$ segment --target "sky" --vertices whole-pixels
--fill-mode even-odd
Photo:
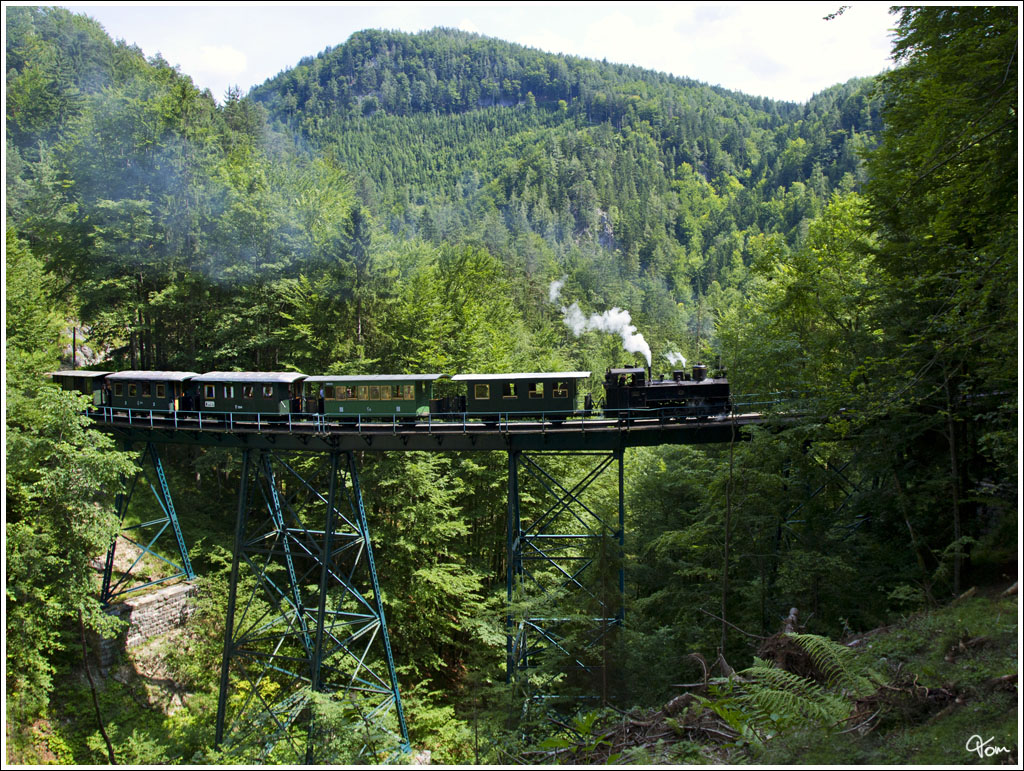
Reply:
[[[885,2],[822,3],[577,2],[323,3],[60,3],[64,8],[96,18],[112,38],[137,45],[148,58],[158,53],[221,101],[230,86],[238,86],[242,93],[324,49],[342,44],[355,31],[371,28],[416,32],[439,26],[454,27],[548,51],[643,67],[754,95],[804,103],[815,93],[851,78],[876,75],[889,67],[890,31],[895,22]],[[832,21],[823,18],[844,8]]]

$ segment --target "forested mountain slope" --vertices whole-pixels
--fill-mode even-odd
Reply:
[[[7,325],[7,715],[10,747],[39,747],[68,764],[109,761],[80,672],[83,631],[107,629],[91,566],[115,530],[112,499],[129,460],[87,427],[75,401],[46,385],[44,373],[58,367],[72,325],[85,332],[99,369],[286,370],[320,373],[594,370],[634,362],[615,335],[572,334],[560,303],[577,302],[585,312],[624,308],[653,348],[656,372],[671,352],[727,369],[734,393],[758,394],[758,409],[802,417],[732,446],[641,449],[627,454],[626,621],[602,691],[617,708],[662,706],[720,652],[740,669],[795,606],[810,632],[838,637],[947,600],[975,584],[1012,582],[1017,560],[1017,8],[933,7],[899,10],[892,73],[827,89],[804,105],[778,103],[631,67],[552,55],[457,31],[363,32],[220,106],[185,74],[110,37],[94,21],[61,9],[7,8]],[[506,457],[412,454],[359,460],[412,742],[446,763],[527,761],[554,724],[524,718],[523,702],[504,684]],[[129,762],[208,761],[219,665],[238,461],[225,451],[169,453],[167,472],[191,505],[181,507],[204,588],[199,615],[167,659],[187,695],[177,713],[137,709],[137,692],[108,681],[99,701],[117,758]],[[797,721],[764,733],[785,740],[823,725]],[[700,746],[685,744],[679,762],[702,758]]]
[[[715,280],[724,287],[740,285],[750,235],[781,232],[792,245],[835,190],[853,190],[863,178],[858,154],[880,125],[867,81],[854,81],[823,92],[806,105],[777,103],[639,69],[549,54],[459,31],[439,29],[417,35],[366,31],[254,89],[252,98],[266,106],[272,119],[302,133],[315,147],[338,158],[353,173],[361,199],[393,233],[436,241],[468,238],[479,241],[529,275],[544,271],[535,261],[542,255],[564,267],[569,258],[597,261],[617,279],[663,287],[676,302],[705,294]],[[653,297],[659,290],[645,285],[644,292]]]

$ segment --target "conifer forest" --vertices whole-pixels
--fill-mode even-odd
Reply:
[[[1018,762],[1019,7],[894,7],[891,70],[833,86],[797,105],[625,65],[558,55],[444,27],[414,34],[366,29],[244,93],[200,91],[186,72],[109,35],[94,19],[59,8],[6,7],[5,762],[16,764],[536,764],[949,764]],[[734,405],[763,416],[732,442],[629,447],[622,459],[624,533],[592,547],[592,598],[623,608],[612,628],[578,658],[550,645],[515,677],[506,677],[510,620],[526,606],[509,588],[509,454],[500,452],[354,452],[408,740],[395,744],[394,714],[376,722],[339,695],[315,686],[280,695],[262,680],[256,698],[292,700],[294,725],[261,726],[217,743],[218,709],[236,710],[246,691],[234,668],[222,676],[242,461],[237,449],[169,443],[159,449],[195,574],[187,621],[138,644],[125,645],[126,623],[100,601],[106,552],[121,529],[158,511],[146,482],[122,523],[116,503],[145,461],[88,417],[89,398],[55,385],[47,373],[69,369],[332,374],[591,373],[580,385],[600,405],[606,369],[643,366],[670,373],[682,359],[728,379]],[[595,510],[614,510],[619,490],[613,473],[591,486]],[[579,619],[592,611],[551,596],[546,613]],[[555,457],[552,477],[573,479],[585,460]],[[293,452],[287,462],[310,475],[318,459]],[[165,567],[147,556],[137,570],[156,581]],[[288,754],[308,738],[311,755]]]

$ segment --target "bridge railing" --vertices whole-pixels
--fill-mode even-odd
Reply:
[[[223,412],[121,408],[107,406],[91,408],[88,413],[98,421],[137,428],[188,430],[233,430],[265,432],[312,433],[346,432],[369,433],[416,431],[439,432],[493,430],[505,432],[556,428],[570,421],[573,429],[585,431],[589,422],[612,421],[626,425],[652,420],[693,419],[720,420],[735,415],[795,409],[800,402],[793,394],[779,392],[770,394],[739,394],[732,397],[730,412],[713,412],[702,406],[678,407],[668,411],[658,408],[621,408],[606,413],[601,409],[542,412],[464,412],[379,416],[300,413]]]

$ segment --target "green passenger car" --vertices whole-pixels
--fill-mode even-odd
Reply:
[[[577,408],[578,381],[589,377],[591,372],[554,372],[548,373],[485,374],[457,375],[451,378],[456,382],[465,382],[467,387],[466,402],[467,413],[488,416],[495,416],[504,414],[538,416],[542,414],[553,419],[562,419],[572,414]]]
[[[327,416],[355,417],[424,417],[429,413],[434,381],[448,376],[441,374],[399,375],[358,375],[310,376],[304,382],[304,411],[321,413]]]
[[[291,411],[292,401],[300,396],[301,383],[306,377],[303,373],[222,372],[215,371],[195,376],[192,382],[199,384],[198,401],[200,409],[204,412],[235,413],[256,413],[286,415]]]
[[[50,377],[66,391],[74,391],[91,396],[93,401],[93,405],[98,407],[104,405],[104,393],[103,389],[104,377],[112,373],[105,371],[77,370],[63,370],[49,373]]]
[[[119,409],[138,409],[164,411],[174,411],[180,409],[189,381],[198,373],[185,371],[122,371],[109,374],[107,380],[110,392],[110,406]]]

